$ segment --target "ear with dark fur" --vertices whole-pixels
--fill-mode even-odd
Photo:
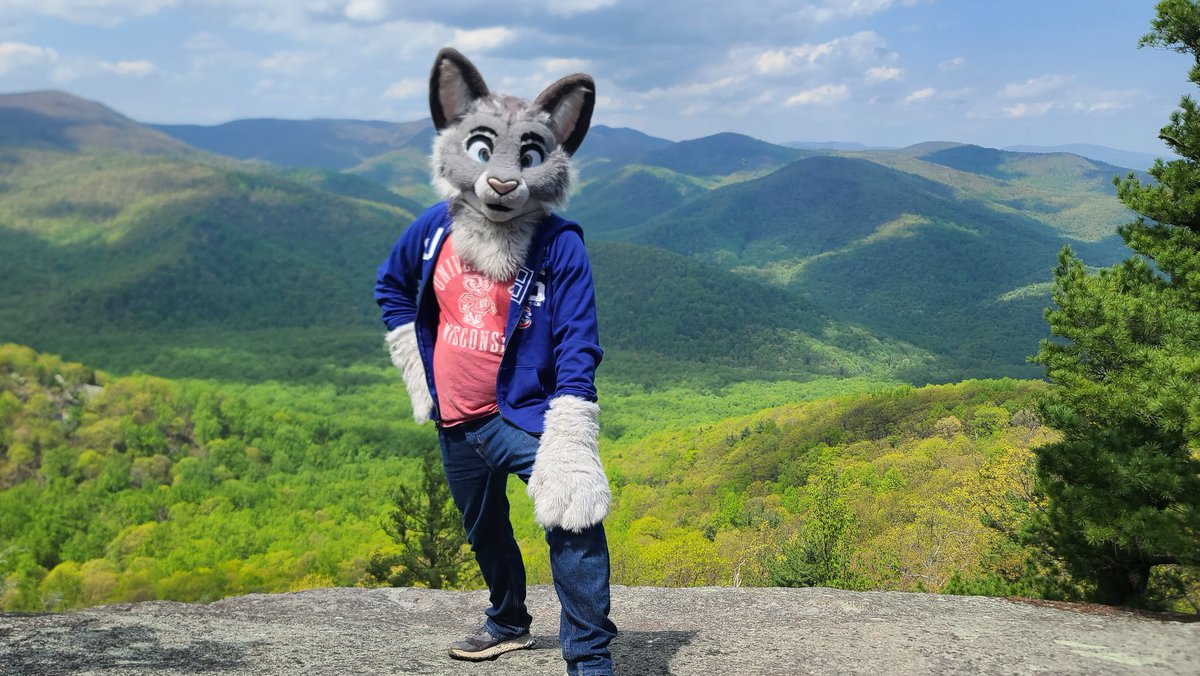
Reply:
[[[489,94],[488,88],[479,72],[467,58],[453,48],[443,48],[435,59],[430,78],[430,92],[429,96],[431,115],[435,127],[439,132],[465,115],[471,103]]]
[[[533,105],[547,112],[551,118],[550,126],[554,131],[558,143],[569,155],[574,153],[581,144],[588,132],[595,102],[595,86],[592,78],[585,74],[575,74],[563,78],[552,84],[538,96]]]

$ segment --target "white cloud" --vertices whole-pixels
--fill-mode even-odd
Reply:
[[[644,101],[661,100],[669,100],[677,98],[695,98],[709,96],[721,91],[727,91],[744,80],[740,76],[729,76],[720,79],[674,86],[665,88],[657,87],[638,94],[638,98]]]
[[[0,17],[13,16],[49,16],[84,25],[116,26],[130,19],[157,14],[164,9],[178,5],[180,0],[5,0],[0,10]]]
[[[1073,105],[1074,109],[1087,113],[1098,113],[1100,114],[1114,112],[1128,107],[1127,103],[1121,101],[1105,100],[1106,101],[1076,102]]]
[[[1069,90],[1063,98],[1063,107],[1087,114],[1107,114],[1131,108],[1138,102],[1146,98],[1145,93],[1135,89],[1123,90],[1100,90],[1082,87]]]
[[[488,34],[461,30],[439,23],[427,21],[390,20],[376,23],[350,21],[339,11],[340,3],[324,14],[317,11],[322,3],[331,4],[333,0],[312,0],[308,3],[278,0],[250,5],[240,4],[235,0],[206,0],[206,2],[229,4],[227,24],[235,30],[282,36],[306,49],[324,46],[340,61],[374,59],[378,55],[386,55],[390,63],[418,54],[430,60],[437,49],[460,39],[466,44],[473,44]]]
[[[260,60],[258,66],[264,70],[282,73],[295,76],[306,74],[316,65],[322,61],[322,57],[317,54],[299,51],[280,51]]]
[[[517,75],[505,74],[497,78],[494,74],[483,73],[489,84],[499,91],[519,96],[533,96],[555,81],[571,73],[580,72],[589,72],[593,70],[593,64],[588,60],[573,58],[548,57],[544,58],[532,59]]]
[[[1072,79],[1059,76],[1044,76],[1012,89],[1006,88],[998,97],[999,113],[992,112],[992,116],[997,116],[1021,119],[1042,117],[1052,113],[1077,113],[1087,115],[1105,115],[1132,108],[1139,101],[1145,99],[1145,94],[1139,90],[1103,90],[1085,86],[1064,86]],[[1004,101],[1005,93],[1028,93],[1038,96],[1030,96],[1035,99],[1008,103]],[[1051,88],[1050,83],[1061,86]]]
[[[936,88],[928,87],[914,91],[904,98],[902,103],[909,104],[926,100],[933,97],[936,93]]]
[[[384,98],[395,99],[402,99],[425,94],[427,90],[428,85],[427,81],[413,78],[398,81],[390,85],[383,95]]]
[[[805,19],[816,22],[827,22],[845,18],[868,17],[889,9],[898,4],[902,4],[908,6],[916,4],[916,0],[904,0],[900,2],[893,0],[824,0],[817,3],[809,3],[799,10],[798,14]]]
[[[345,7],[343,11],[344,16],[354,21],[369,22],[375,22],[384,18],[388,13],[390,8],[386,0],[351,0]]]
[[[903,74],[903,70],[895,67],[880,66],[871,68],[866,71],[866,80],[873,82],[882,82],[901,78]]]
[[[286,76],[295,80],[303,80],[315,78],[332,78],[339,77],[342,73],[343,61],[331,58],[325,51],[280,51],[258,61],[259,68],[267,73],[269,77]]]
[[[471,30],[456,30],[452,41],[454,45],[464,51],[476,53],[496,48],[510,42],[516,35],[514,30],[501,26]]]
[[[573,58],[544,58],[539,60],[540,71],[550,74],[587,71],[591,68],[591,64],[588,60]]]
[[[760,73],[771,73],[783,71],[788,68],[791,60],[787,53],[781,50],[763,52],[756,60],[755,65],[755,70]]]
[[[16,42],[0,42],[0,75],[4,75],[11,71],[26,67],[56,62],[59,58],[55,49]]]
[[[222,36],[209,32],[199,32],[188,37],[181,45],[185,50],[196,51],[227,50],[231,48],[229,41]]]
[[[949,72],[957,70],[961,68],[965,65],[966,61],[965,57],[959,56],[951,59],[945,60],[938,64],[938,70],[942,72]]]
[[[617,0],[548,0],[545,4],[546,10],[552,14],[560,16],[572,16],[578,14],[590,12],[609,7],[617,4]]]
[[[128,61],[110,62],[104,61],[100,63],[101,69],[123,76],[134,77],[145,77],[157,72],[157,66],[152,62],[145,60],[138,60],[136,61]]]
[[[1030,79],[1023,83],[1011,83],[1005,86],[999,95],[1005,98],[1032,98],[1062,90],[1072,79],[1068,76],[1053,74],[1049,74]]]
[[[886,43],[880,36],[872,31],[863,31],[849,36],[837,38],[827,42],[815,44],[805,44],[793,47],[762,52],[754,60],[754,69],[761,74],[785,73],[797,70],[810,70],[825,62],[840,60],[859,62],[874,60],[881,58],[895,58],[895,54],[885,51]],[[734,59],[742,59],[743,53],[735,53]]]
[[[785,102],[785,106],[822,105],[834,103],[844,100],[848,97],[849,91],[846,85],[827,84],[818,87],[800,92],[788,98]]]
[[[1046,101],[1033,103],[1019,103],[1003,108],[1004,112],[1010,117],[1015,118],[1031,118],[1044,116],[1057,106],[1054,102]]]

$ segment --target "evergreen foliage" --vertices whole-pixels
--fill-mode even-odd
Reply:
[[[1063,250],[1054,273],[1054,306],[1045,313],[1054,335],[1063,340],[1043,341],[1037,357],[1055,386],[1040,409],[1045,422],[1063,433],[1061,440],[1037,449],[1038,485],[1049,505],[1031,524],[1034,539],[1083,583],[1085,596],[1108,604],[1145,604],[1155,566],[1193,567],[1200,563],[1200,111],[1191,97],[1186,95],[1160,135],[1181,158],[1170,162],[1156,161],[1146,182],[1131,174],[1115,180],[1120,199],[1141,217],[1119,229],[1122,237],[1137,256],[1091,275],[1069,249]],[[1200,86],[1200,4],[1192,0],[1165,0],[1158,4],[1152,31],[1140,43],[1189,53],[1197,60],[1189,79]]]
[[[767,561],[766,568],[770,586],[797,587],[821,586],[843,588],[855,588],[859,582],[851,569],[854,533],[854,516],[839,488],[839,476],[830,473],[816,481],[816,506],[812,518],[803,525],[801,533],[782,546],[778,559]]]
[[[401,486],[392,494],[396,509],[383,521],[383,529],[402,548],[396,553],[376,552],[367,567],[367,573],[377,581],[392,586],[422,586],[433,589],[460,586],[460,581],[471,579],[475,564],[467,548],[466,538],[458,511],[453,503],[439,455],[435,452],[426,452],[423,458],[419,487]]]

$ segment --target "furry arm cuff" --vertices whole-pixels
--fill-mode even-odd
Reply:
[[[527,490],[533,500],[537,522],[546,529],[557,527],[578,532],[598,523],[609,513],[611,497],[609,485],[598,454],[599,404],[573,395],[563,395],[553,399],[545,416],[544,428]]]
[[[386,342],[392,363],[401,371],[412,406],[414,420],[420,425],[429,420],[434,405],[429,389],[416,338],[414,323],[409,322],[394,329],[386,334]]]

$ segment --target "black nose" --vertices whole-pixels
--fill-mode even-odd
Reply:
[[[518,180],[501,181],[496,178],[492,177],[488,179],[488,183],[499,195],[504,195],[516,189],[519,184]]]

